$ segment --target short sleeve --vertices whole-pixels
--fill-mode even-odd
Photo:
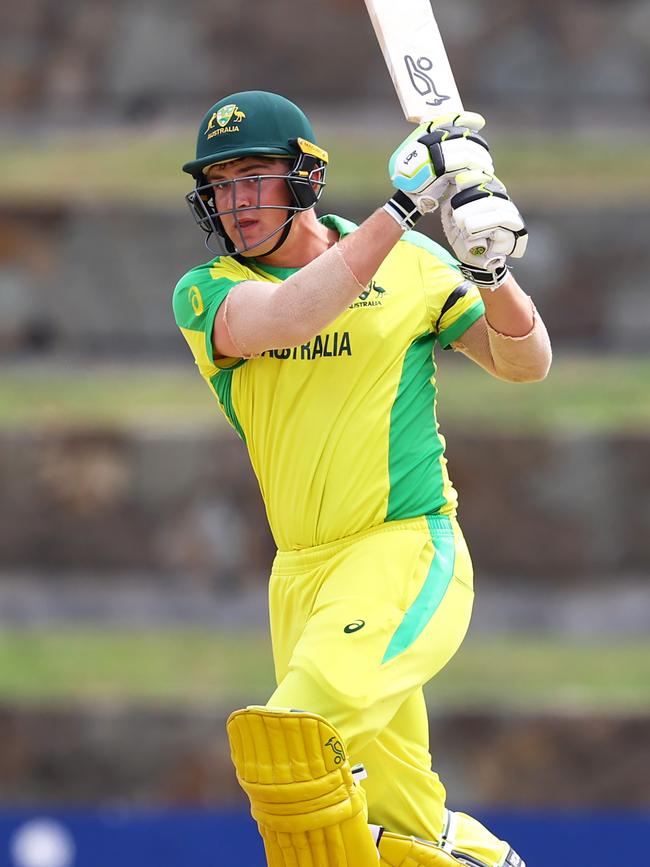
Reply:
[[[451,291],[443,304],[435,324],[435,328],[439,342],[443,349],[447,349],[456,340],[484,314],[485,310],[483,301],[477,288],[472,282],[465,281]]]
[[[460,271],[458,263],[450,253],[428,237],[415,232],[408,232],[403,238],[418,248],[421,275],[426,299],[428,317],[433,331],[442,347],[446,349],[484,314],[484,304],[476,286],[464,278]]]
[[[212,343],[212,333],[216,314],[230,291],[242,279],[235,279],[231,276],[221,276],[218,265],[201,266],[190,271],[178,282],[173,295],[173,310],[176,323],[187,341],[201,373],[208,380],[222,369],[235,367],[244,362],[241,358],[219,358],[215,362]]]

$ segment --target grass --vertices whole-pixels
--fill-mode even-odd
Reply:
[[[78,630],[63,631],[5,632],[0,636],[0,700],[45,701],[115,701],[139,699],[146,702],[169,703],[181,700],[236,702],[244,696],[267,695],[274,681],[268,638],[262,633],[246,633],[229,636],[198,630],[180,630],[153,632]]]
[[[648,387],[650,372],[650,357],[556,356],[548,378],[540,383],[514,385],[496,380],[463,359],[454,359],[454,365],[440,370],[440,420],[444,427],[489,431],[506,431],[511,433],[596,434],[644,434],[650,431],[650,394]]]
[[[541,383],[515,386],[495,380],[464,359],[439,353],[439,415],[443,429],[463,429],[516,433],[647,433],[650,429],[650,356],[617,358],[563,356],[556,358],[549,378]],[[0,429],[104,427],[122,429],[149,428],[171,430],[205,426],[216,429],[226,424],[209,392],[188,358],[187,365],[113,365],[6,365],[0,383]]]
[[[154,632],[59,630],[29,632],[7,631],[0,635],[0,699],[26,702],[71,703],[134,701],[163,705],[181,702],[209,703],[228,707],[265,700],[274,686],[269,640],[263,632],[216,633],[208,630],[158,631]],[[553,710],[580,709],[646,712],[650,710],[650,656],[648,642],[569,642],[519,637],[516,641],[473,639],[467,642],[448,666],[425,690],[432,711],[456,708],[500,707],[516,710]]]
[[[431,708],[456,706],[467,707],[505,707],[513,709],[576,709],[650,711],[650,642],[636,641],[599,642],[594,640],[576,642],[519,636],[515,638],[469,639],[449,665],[425,690]]]
[[[193,126],[113,129],[60,133],[35,140],[6,136],[0,146],[0,187],[3,201],[73,202],[162,205],[169,202],[176,208],[191,185],[189,177],[181,173],[180,167],[192,154],[196,137]],[[557,206],[559,189],[563,202],[584,205],[646,203],[650,194],[650,150],[643,135],[615,141],[616,161],[611,158],[612,147],[605,137],[584,136],[558,131],[539,133],[519,131],[500,132],[489,134],[498,169],[519,202]],[[387,158],[410,128],[396,117],[393,125],[362,131],[353,123],[317,123],[320,139],[330,152],[330,188],[337,201],[373,200],[384,197],[389,189],[386,173]],[[633,166],[635,170],[621,173],[620,165]]]
[[[18,366],[5,370],[0,381],[0,429],[33,428],[62,428],[99,427],[115,429],[168,428],[178,429],[188,426],[226,426],[214,399],[188,357],[187,365],[165,366],[111,364],[91,366],[84,363],[78,366],[44,366],[41,370],[32,366]]]

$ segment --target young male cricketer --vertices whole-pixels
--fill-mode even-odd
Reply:
[[[467,112],[419,127],[392,155],[389,170],[396,193],[359,226],[337,216],[316,217],[314,207],[325,184],[326,158],[303,111],[279,95],[255,91],[230,94],[207,111],[198,133],[196,158],[183,166],[198,185],[187,199],[198,223],[220,247],[219,255],[189,271],[178,283],[172,300],[176,320],[214,397],[249,450],[278,550],[270,578],[270,615],[277,688],[266,705],[239,710],[227,721],[233,761],[264,840],[269,867],[359,867],[469,864],[479,867],[522,867],[520,856],[471,817],[445,808],[445,788],[431,768],[423,685],[445,666],[461,644],[469,623],[473,597],[472,564],[456,516],[457,495],[449,480],[435,409],[434,346],[459,351],[500,379],[516,382],[543,380],[552,361],[548,334],[533,304],[509,272],[505,257],[523,255],[527,238],[522,217],[495,176],[489,149],[478,133],[485,121]],[[412,229],[421,214],[439,208],[454,256]]]

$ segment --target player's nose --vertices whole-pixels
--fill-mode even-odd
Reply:
[[[250,183],[242,183],[235,181],[233,190],[234,206],[237,208],[248,207],[253,204],[253,197]]]

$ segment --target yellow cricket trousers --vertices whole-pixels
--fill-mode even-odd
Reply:
[[[447,841],[449,850],[465,851],[489,867],[499,867],[510,849],[471,817],[445,810],[445,789],[431,765],[428,722],[422,687],[453,657],[468,629],[473,601],[473,571],[468,549],[456,519],[443,516],[429,516],[383,524],[339,541],[300,551],[277,552],[270,581],[270,619],[277,687],[267,705],[305,710],[322,715],[338,729],[346,744],[352,764],[363,762],[369,776],[363,783],[367,798],[369,821],[393,831],[444,843],[452,825],[455,839]]]

